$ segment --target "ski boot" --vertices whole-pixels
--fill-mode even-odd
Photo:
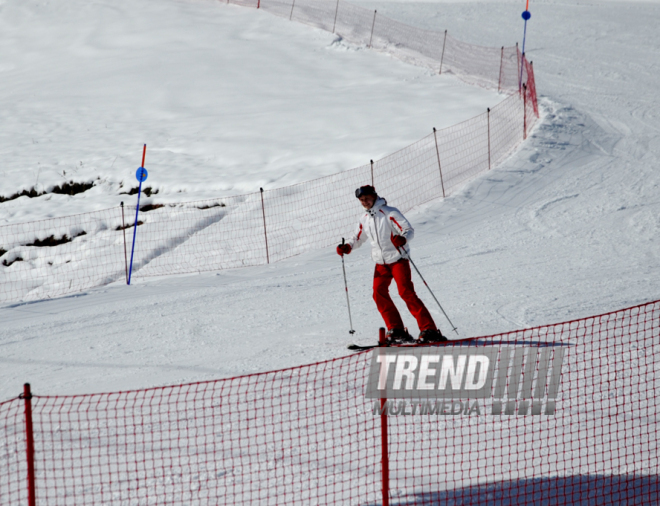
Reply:
[[[445,342],[449,340],[441,334],[440,330],[434,329],[427,329],[420,333],[418,342],[424,344],[432,343]]]
[[[414,338],[408,333],[407,329],[401,329],[393,328],[388,331],[386,337],[386,342],[388,346],[393,345],[411,343],[415,342]]]

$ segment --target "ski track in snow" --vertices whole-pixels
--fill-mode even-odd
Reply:
[[[660,20],[660,6],[654,3],[563,3],[536,1],[531,7],[527,53],[533,63],[545,118],[522,148],[502,166],[472,182],[454,197],[421,206],[407,215],[417,230],[411,255],[464,338],[596,315],[658,298],[660,205],[659,143],[660,111],[656,103],[660,40],[654,21]],[[0,399],[18,395],[22,382],[30,380],[36,393],[65,394],[120,390],[232,376],[313,362],[347,354],[346,343],[374,341],[381,321],[371,297],[372,262],[365,247],[348,256],[346,264],[354,323],[358,333],[350,337],[340,261],[331,247],[267,266],[149,280],[127,288],[120,282],[76,296],[0,308],[0,360],[2,366]],[[361,2],[388,16],[423,28],[448,29],[459,40],[491,46],[511,45],[523,36],[519,2],[402,3],[394,2]],[[413,274],[419,293],[446,334],[450,329],[420,281]],[[404,321],[416,332],[411,316],[403,309]]]

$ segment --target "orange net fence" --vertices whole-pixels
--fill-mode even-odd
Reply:
[[[130,504],[150,505],[285,504],[401,505],[474,504],[519,505],[523,504],[588,505],[657,504],[660,499],[658,424],[658,394],[660,390],[660,300],[600,316],[431,347],[383,348],[319,363],[236,378],[122,392],[68,396],[25,395],[0,404],[0,505],[53,505]],[[491,354],[486,369],[492,381],[481,398],[431,398],[427,390],[404,400],[381,401],[367,397],[370,372],[379,354],[397,351],[448,354],[458,357]],[[459,384],[468,384],[469,366],[457,371]]]

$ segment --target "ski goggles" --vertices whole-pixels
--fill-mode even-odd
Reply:
[[[376,193],[374,187],[369,185],[365,185],[355,190],[355,194],[356,198],[361,198],[359,197],[370,195],[374,195],[375,197]]]

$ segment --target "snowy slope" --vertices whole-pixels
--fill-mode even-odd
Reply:
[[[46,194],[36,198],[22,197],[0,204],[0,225],[74,214],[117,206],[122,201],[135,202],[124,193],[137,185],[134,174],[141,161],[143,142],[148,144],[146,164],[151,176],[148,185],[158,192],[152,201],[181,202],[245,193],[284,186],[349,169],[380,158],[429,134],[433,127],[443,128],[480,114],[503,99],[504,95],[470,86],[358,46],[350,46],[333,35],[258,11],[207,0],[68,1],[64,3],[29,0],[0,3],[0,70],[4,92],[0,98],[0,154],[0,197],[8,198],[32,189],[39,195],[67,183],[95,183],[94,187],[76,195]]]
[[[412,255],[463,336],[493,333],[595,314],[658,298],[658,230],[660,212],[657,133],[660,123],[656,94],[656,79],[660,41],[655,26],[660,18],[660,6],[653,3],[577,3],[535,2],[529,27],[528,54],[535,66],[538,89],[549,115],[533,136],[508,163],[471,184],[458,196],[424,205],[409,216],[417,230]],[[132,287],[110,286],[74,297],[1,308],[2,376],[0,398],[16,395],[23,381],[31,381],[36,392],[73,393],[116,390],[235,375],[293,365],[343,355],[349,338],[340,261],[333,251],[319,251],[267,267],[148,281]],[[519,2],[401,3],[369,3],[384,14],[418,26],[447,29],[459,39],[491,46],[509,45],[522,37]],[[363,249],[346,258],[357,339],[372,340],[381,322],[370,296],[372,263]],[[449,329],[419,282],[419,291],[446,333]],[[286,25],[287,29],[316,34],[312,29]],[[246,14],[260,20],[261,14],[248,10]],[[388,58],[385,65],[399,65]],[[229,8],[212,4],[222,12]],[[365,55],[378,60],[383,55]],[[404,319],[415,330],[410,317]]]

